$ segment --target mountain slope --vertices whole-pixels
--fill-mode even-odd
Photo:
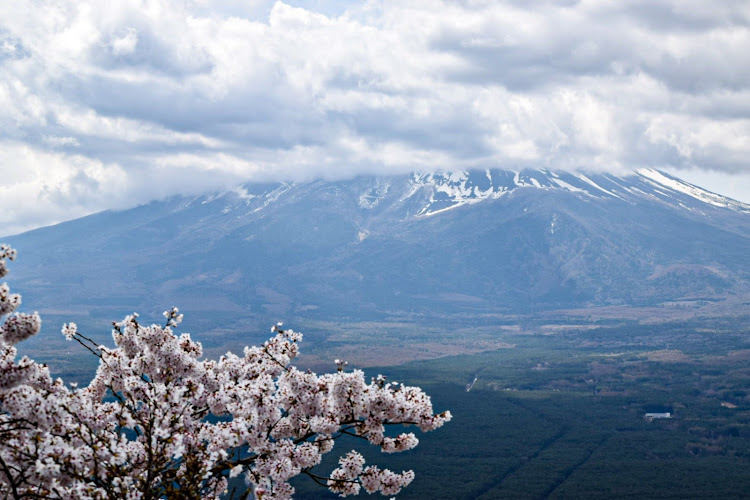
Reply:
[[[113,319],[133,310],[154,312],[176,304],[213,322],[252,317],[262,322],[297,317],[381,319],[391,314],[478,314],[523,313],[610,305],[655,306],[678,302],[690,307],[701,303],[743,299],[750,291],[750,207],[651,169],[623,176],[526,170],[520,172],[490,170],[484,171],[359,178],[349,181],[246,185],[227,192],[192,198],[177,197],[121,212],[107,212],[6,238],[23,256],[12,277],[30,306],[54,314],[82,314]]]

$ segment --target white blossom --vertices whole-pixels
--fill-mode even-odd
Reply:
[[[69,341],[73,339],[77,331],[77,327],[76,323],[67,323],[63,325],[62,330],[62,332],[65,338]]]
[[[320,375],[297,369],[291,364],[298,354],[302,335],[278,324],[272,328],[274,336],[260,346],[245,348],[242,357],[229,352],[217,360],[202,360],[203,347],[188,334],[174,334],[183,317],[176,307],[164,313],[165,325],[141,325],[135,313],[113,324],[114,348],[96,345],[72,323],[63,324],[62,333],[68,340],[75,339],[101,358],[96,375],[86,387],[76,388],[52,379],[47,368],[26,357],[17,360],[14,344],[40,331],[39,315],[15,313],[21,298],[0,285],[0,310],[6,318],[0,329],[0,460],[0,497],[49,497],[92,499],[117,498],[219,498],[226,489],[228,479],[244,474],[249,494],[263,500],[292,498],[294,491],[288,480],[305,473],[344,497],[364,491],[395,495],[415,478],[412,470],[399,473],[369,465],[357,451],[345,454],[330,475],[317,471],[322,455],[331,451],[343,432],[352,433],[389,453],[410,450],[419,443],[412,432],[388,437],[385,427],[392,424],[413,425],[426,432],[436,429],[452,418],[449,412],[434,415],[429,397],[418,388],[388,382],[380,375],[367,384],[361,370],[346,371],[347,363],[336,360],[337,372]],[[0,277],[7,272],[6,260],[16,258],[12,248],[0,245]]]
[[[26,339],[38,333],[41,327],[41,319],[35,311],[33,314],[17,313],[7,316],[4,323],[0,327],[0,338],[7,344],[14,345],[21,341]]]

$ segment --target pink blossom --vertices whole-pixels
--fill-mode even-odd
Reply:
[[[227,486],[227,479],[244,474],[248,490],[256,499],[288,499],[295,493],[288,480],[301,474],[310,475],[344,497],[361,491],[395,495],[415,478],[412,470],[399,473],[369,465],[358,452],[347,452],[331,474],[320,474],[316,468],[343,432],[352,433],[387,452],[403,452],[419,444],[413,432],[388,437],[385,424],[416,425],[422,432],[437,429],[452,418],[449,412],[434,415],[430,398],[418,388],[390,382],[380,375],[368,384],[361,370],[346,371],[347,363],[336,360],[337,372],[321,375],[297,370],[292,364],[298,353],[302,335],[278,324],[272,328],[273,336],[261,346],[246,347],[242,357],[229,352],[217,360],[202,360],[203,347],[188,334],[174,334],[183,317],[177,307],[165,312],[165,326],[140,324],[136,313],[113,325],[114,349],[94,344],[70,322],[61,331],[68,340],[75,339],[101,359],[96,375],[86,388],[71,389],[58,379],[52,379],[47,368],[25,357],[17,361],[15,344],[39,331],[39,315],[15,313],[21,298],[0,284],[0,317],[6,316],[0,330],[0,458],[6,466],[0,473],[0,496],[50,496],[87,499],[161,497],[219,498]],[[6,260],[15,259],[15,251],[0,245],[0,277],[7,272]]]

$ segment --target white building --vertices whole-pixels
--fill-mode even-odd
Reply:
[[[669,412],[665,412],[661,413],[646,413],[643,417],[649,420],[656,419],[667,419],[671,418],[671,413]]]

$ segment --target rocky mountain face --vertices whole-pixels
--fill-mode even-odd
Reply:
[[[251,316],[263,322],[295,317],[380,319],[393,314],[529,314],[543,311],[616,305],[640,307],[676,304],[690,307],[730,300],[740,304],[750,295],[750,207],[654,170],[641,170],[629,175],[567,173],[544,170],[492,171],[417,174],[388,177],[362,177],[347,181],[242,185],[231,191],[192,198],[177,197],[120,212],[107,212],[1,239],[17,248],[21,257],[10,277],[28,306],[46,314],[117,319],[132,311],[155,312],[176,304],[186,311],[226,324]]]

